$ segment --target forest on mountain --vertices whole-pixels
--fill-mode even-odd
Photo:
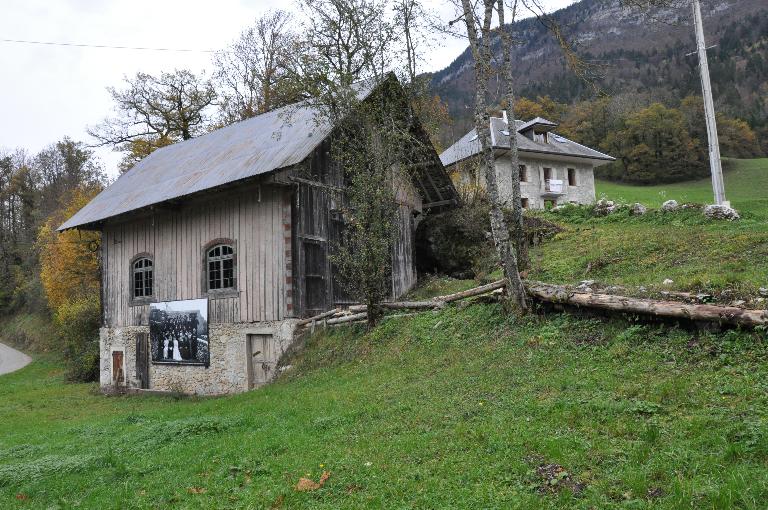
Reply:
[[[674,8],[642,12],[628,8],[619,0],[584,0],[553,14],[550,19],[528,18],[506,26],[518,44],[512,52],[517,71],[517,88],[522,99],[517,117],[528,121],[535,113],[562,124],[558,133],[615,156],[618,161],[601,169],[600,175],[609,179],[641,184],[679,181],[707,175],[706,156],[706,136],[702,128],[701,88],[696,55],[689,55],[695,47],[688,2]],[[723,154],[732,157],[753,157],[768,154],[768,6],[758,1],[702,1],[709,54],[710,70]],[[431,89],[445,104],[453,123],[439,134],[442,145],[448,146],[471,129],[472,77],[471,55],[467,50],[445,69],[430,76]],[[556,22],[582,63],[578,73],[569,67],[558,44],[546,26]],[[496,115],[503,107],[501,93],[493,84],[489,88]],[[496,63],[500,62],[500,37],[493,42]]]

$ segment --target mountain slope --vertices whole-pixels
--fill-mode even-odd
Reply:
[[[584,0],[556,12],[552,16],[579,55],[590,64],[596,83],[602,91],[612,94],[632,93],[645,95],[647,100],[670,102],[700,91],[696,57],[685,55],[696,48],[688,1],[677,7],[645,14],[622,6],[620,0]],[[768,116],[768,6],[764,0],[705,0],[702,5],[707,45],[718,45],[709,52],[713,87],[719,111],[743,118],[755,126],[764,125]],[[566,67],[561,49],[541,21],[529,18],[507,26],[519,43],[512,51],[517,71],[518,95],[534,98],[539,95],[549,95],[558,101],[571,102],[592,97],[596,91]],[[448,104],[450,113],[455,122],[453,133],[446,134],[446,141],[454,141],[469,128],[473,88],[472,58],[468,48],[448,67],[431,75],[432,90]],[[497,62],[502,48],[497,37],[493,44]],[[492,82],[489,91],[497,88]]]

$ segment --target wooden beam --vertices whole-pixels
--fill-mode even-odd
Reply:
[[[335,308],[335,309],[322,313],[312,317],[301,320],[296,323],[297,326],[303,326],[315,322],[319,321],[337,314],[343,310],[340,308]]]
[[[346,191],[344,189],[336,186],[329,185],[316,181],[314,181],[297,177],[288,177],[289,181],[296,183],[303,184],[309,186],[318,188],[338,193],[343,193]]]
[[[456,199],[447,199],[449,200],[444,200],[433,202],[427,203],[422,205],[423,208],[429,208],[438,207],[446,205],[451,205],[456,204]]]
[[[503,288],[506,284],[506,280],[498,280],[498,281],[471,289],[444,296],[432,298],[436,301],[442,301],[447,303],[458,300],[491,292],[497,289]]]
[[[367,313],[363,311],[363,313],[348,315],[337,318],[330,319],[325,323],[331,325],[362,320],[367,319]]]

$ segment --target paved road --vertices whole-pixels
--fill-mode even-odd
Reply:
[[[5,345],[0,342],[0,375],[12,372],[21,369],[32,361],[30,357],[23,353]]]

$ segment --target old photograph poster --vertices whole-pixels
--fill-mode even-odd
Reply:
[[[208,299],[195,299],[191,300],[174,301],[154,303],[150,304],[150,313],[149,318],[152,355],[152,361],[156,363],[183,364],[195,364],[208,366],[210,358],[208,332]]]

